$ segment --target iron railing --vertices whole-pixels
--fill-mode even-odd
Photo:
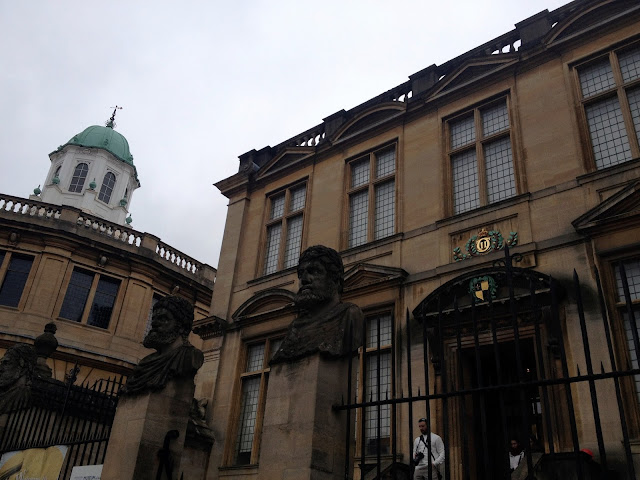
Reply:
[[[568,478],[636,478],[630,441],[637,396],[631,381],[640,371],[630,360],[626,346],[619,347],[621,340],[613,335],[606,299],[597,269],[593,277],[597,292],[590,292],[587,315],[583,298],[584,289],[574,269],[573,278],[562,286],[553,278],[530,269],[517,268],[513,264],[521,259],[505,248],[505,258],[490,268],[469,272],[438,288],[413,310],[413,321],[408,310],[405,324],[392,329],[405,348],[397,348],[396,339],[392,339],[392,388],[377,397],[364,398],[354,391],[349,370],[348,401],[334,407],[339,411],[346,411],[346,457],[360,463],[352,469],[350,460],[344,466],[344,479],[409,478],[413,470],[414,410],[424,408],[426,423],[440,431],[447,455],[441,471],[444,479],[491,479],[510,478],[508,440],[518,438],[523,445],[528,478],[536,478],[537,473],[554,469],[570,473]],[[624,264],[619,263],[627,317],[635,350],[640,353],[640,340]],[[383,455],[381,447],[380,408],[386,405],[391,409],[391,454]],[[370,406],[377,415],[377,452],[373,456],[365,444],[365,419]],[[361,350],[364,366],[368,355],[381,356],[379,335],[376,351]],[[609,425],[619,425],[619,431],[603,433],[603,412]],[[367,374],[360,372],[358,390],[366,392]],[[406,360],[406,369],[402,369],[396,358],[396,348]],[[596,451],[597,462],[581,450],[586,446]],[[595,357],[590,339],[601,336]],[[359,420],[359,433],[351,433],[354,416]],[[380,362],[372,362],[380,386]],[[354,439],[359,434],[359,452],[353,453]],[[421,363],[412,357],[422,346]],[[419,381],[412,375],[418,364],[421,371]],[[421,323],[421,333],[415,335],[416,321]],[[413,386],[424,381],[424,392]]]

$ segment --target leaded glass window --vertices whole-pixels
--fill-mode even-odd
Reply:
[[[79,163],[75,168],[69,188],[69,191],[77,193],[82,192],[87,175],[88,171],[88,165],[85,163]]]
[[[617,307],[621,314],[627,349],[629,356],[630,368],[637,369],[640,365],[633,333],[634,325],[639,338],[640,336],[640,258],[624,261],[623,263],[631,302],[631,311],[633,315],[632,319],[627,308],[620,267],[616,266],[615,271]],[[640,404],[640,375],[634,375],[635,391]]]
[[[449,138],[449,153],[451,165],[453,214],[458,214],[511,197],[517,194],[514,168],[508,107],[506,98],[477,108],[448,122]]]
[[[102,276],[99,280],[93,300],[92,305],[87,322],[88,325],[96,326],[102,328],[108,328],[120,282],[119,280],[108,277]]]
[[[264,251],[263,274],[268,274],[297,265],[301,249],[304,220],[304,211],[306,203],[306,184],[302,183],[291,187],[268,197],[268,216]]]
[[[348,231],[347,243],[348,247],[353,247],[393,235],[396,229],[395,220],[395,196],[396,146],[392,145],[353,160],[348,165],[349,170]]]
[[[65,294],[62,306],[59,313],[59,317],[81,323],[85,323],[92,326],[108,329],[120,284],[120,280],[76,267],[72,272]]]
[[[358,397],[368,401],[384,400],[393,398],[392,382],[393,378],[391,361],[392,335],[393,322],[390,313],[380,313],[382,314],[368,316],[365,320],[366,324],[366,354],[361,364],[367,365],[365,369],[366,379],[366,388],[362,392],[362,385],[361,374],[358,375]],[[390,454],[391,418],[390,405],[366,407],[364,423],[365,429],[365,450],[367,455],[377,455],[379,445],[381,454]],[[356,428],[357,435],[361,431]],[[361,417],[357,421],[362,421]]]
[[[235,439],[233,464],[238,465],[257,464],[259,439],[255,433],[262,421],[264,410],[264,401],[266,396],[267,378],[269,371],[268,359],[272,358],[281,345],[282,339],[268,339],[247,345],[246,350],[246,357],[241,376],[240,408]]]
[[[6,256],[8,264],[2,278],[2,271],[0,268],[0,278],[2,282],[0,286],[0,305],[11,307],[18,307],[35,257],[0,251],[0,266],[1,268]]]
[[[152,299],[151,306],[148,313],[147,322],[145,328],[145,329],[143,336],[144,339],[151,329],[153,316],[153,308],[158,301],[162,298],[164,298],[162,296],[156,293],[154,293]]]
[[[595,60],[576,67],[584,109],[584,116],[588,129],[594,168],[601,169],[614,166],[640,156],[640,46],[636,45],[633,47],[611,52]]]
[[[98,200],[102,201],[108,204],[110,200],[115,184],[116,178],[112,172],[108,172],[104,177],[102,185],[98,196]]]

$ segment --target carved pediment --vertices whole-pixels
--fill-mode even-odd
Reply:
[[[288,147],[281,152],[264,166],[259,172],[257,176],[258,179],[274,173],[298,163],[315,152],[315,147]]]
[[[549,33],[545,43],[551,43],[571,37],[575,35],[584,33],[590,30],[594,30],[609,22],[623,17],[640,10],[640,6],[636,0],[607,0],[583,9],[577,8],[569,15],[557,23]]]
[[[289,309],[293,307],[294,292],[282,289],[269,289],[255,294],[241,305],[231,316],[235,323],[249,318],[263,316]]]
[[[364,111],[348,122],[337,132],[333,140],[335,141],[341,138],[346,137],[365,130],[373,126],[383,122],[393,117],[406,110],[406,104],[403,102],[385,102],[387,103],[377,105]]]
[[[382,285],[386,286],[390,283],[398,282],[401,283],[408,274],[406,271],[400,268],[361,263],[350,268],[345,272],[344,281],[344,292],[350,291]]]
[[[467,61],[455,70],[441,79],[440,85],[436,87],[432,95],[433,96],[456,89],[461,86],[469,83],[475,81],[518,61],[518,53],[506,53],[498,55],[490,55],[483,58],[477,58]]]
[[[612,225],[632,222],[635,223],[640,222],[640,182],[634,182],[605,200],[572,222],[572,224],[577,231],[581,233],[596,233],[605,227],[610,228]]]

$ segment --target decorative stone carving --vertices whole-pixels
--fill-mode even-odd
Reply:
[[[29,399],[31,391],[30,387],[37,361],[37,356],[35,350],[31,345],[23,344],[16,344],[7,350],[0,362],[0,414],[10,410],[12,406]]]
[[[58,342],[55,336],[57,329],[55,323],[51,322],[45,325],[44,333],[37,337],[34,342],[34,345],[37,356],[37,364],[35,368],[36,375],[41,378],[52,378],[52,370],[46,363],[46,359],[58,348]]]
[[[210,447],[214,442],[214,438],[212,430],[209,428],[206,422],[206,410],[208,405],[208,401],[206,398],[198,399],[193,398],[189,415],[189,423],[187,426],[187,439],[192,441],[189,443]]]
[[[344,356],[356,350],[360,345],[363,317],[362,311],[354,304],[341,302],[341,295],[343,288],[344,267],[340,255],[334,250],[328,247],[319,245],[310,247],[302,253],[298,266],[299,289],[294,300],[300,314],[291,324],[280,348],[271,361],[272,364],[283,362],[291,362],[318,352],[323,356],[336,358]],[[351,341],[349,345],[349,333],[351,329]]]
[[[6,412],[19,403],[30,400],[31,394],[31,386],[33,381],[39,379],[47,379],[52,377],[52,371],[46,364],[46,360],[57,348],[58,342],[55,336],[56,325],[52,322],[45,326],[44,333],[35,339],[35,345],[17,344],[9,348],[0,361],[0,413]]]
[[[193,305],[183,298],[175,296],[167,296],[157,302],[153,308],[151,329],[143,341],[143,346],[157,350],[141,360],[129,378],[123,392],[128,395],[135,395],[150,391],[157,391],[162,390],[170,379],[177,378],[192,378],[203,363],[204,359],[203,353],[188,342],[187,338],[192,328],[194,317]]]

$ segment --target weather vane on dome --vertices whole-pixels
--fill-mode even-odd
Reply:
[[[115,107],[111,107],[109,108],[114,108],[112,115],[109,120],[105,123],[105,126],[113,129],[117,126],[115,122],[115,118],[117,110],[122,109],[124,108],[116,105]]]

